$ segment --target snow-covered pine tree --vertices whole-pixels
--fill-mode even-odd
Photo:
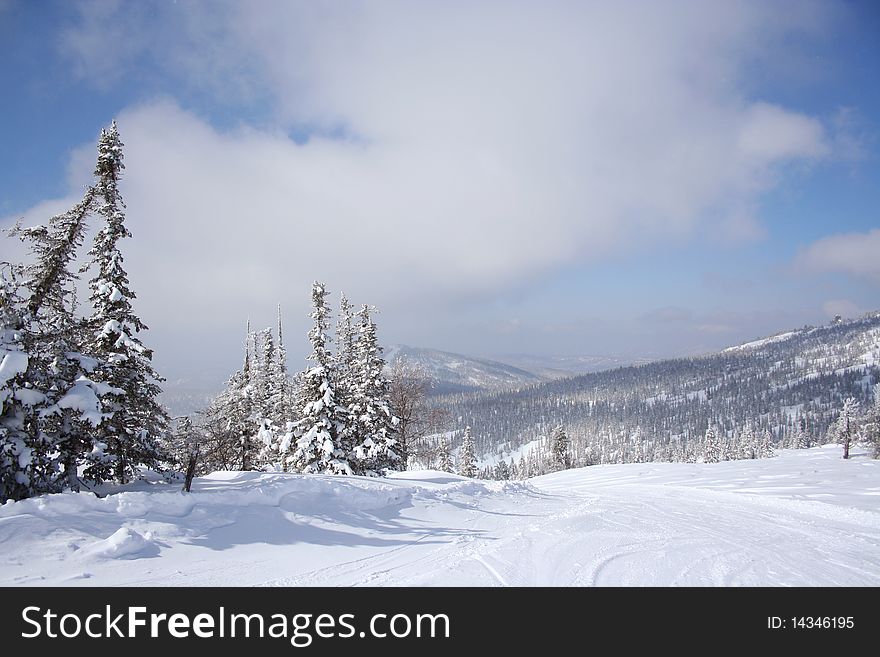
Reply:
[[[437,448],[437,454],[438,468],[440,471],[452,473],[454,471],[448,442],[447,441],[445,435],[441,435]]]
[[[378,342],[375,322],[371,318],[369,306],[363,305],[356,318],[357,335],[353,347],[354,352],[353,367],[349,391],[348,417],[350,426],[354,427],[354,458],[349,459],[356,467],[359,473],[371,475],[382,475],[391,470],[400,470],[403,461],[399,452],[400,446],[395,437],[398,421],[391,411],[389,395],[389,383],[384,374],[385,362],[382,357],[382,349]]]
[[[27,370],[16,377],[21,389],[15,396],[22,402],[14,412],[23,414],[21,421],[27,456],[20,459],[24,471],[15,475],[20,484],[15,497],[60,491],[67,487],[79,489],[78,466],[86,457],[101,459],[104,445],[92,432],[104,417],[100,397],[107,392],[106,387],[95,384],[89,377],[96,362],[82,354],[84,340],[83,325],[73,316],[75,273],[69,270],[87,229],[86,218],[93,208],[96,191],[90,186],[81,201],[67,211],[52,217],[47,225],[23,229],[17,224],[9,233],[27,243],[34,262],[22,267],[16,267],[20,288],[27,291],[15,303],[21,323],[20,342],[27,357]]]
[[[253,336],[253,357],[251,365],[252,397],[253,412],[257,420],[272,418],[275,388],[276,384],[274,368],[274,342],[271,329],[267,328],[260,331],[255,332]]]
[[[706,430],[703,447],[704,448],[703,459],[705,463],[716,463],[722,460],[722,453],[715,428],[710,423]]]
[[[327,347],[330,338],[327,334],[329,327],[329,311],[326,301],[328,293],[324,284],[316,281],[312,288],[312,311],[309,316],[315,321],[308,335],[313,349],[308,358],[314,364],[301,375],[299,399],[301,405],[299,418],[295,424],[295,450],[290,458],[292,468],[307,473],[352,474],[353,470],[340,443],[340,433],[346,425],[346,411],[338,405],[333,384],[332,357]]]
[[[740,459],[753,459],[757,458],[757,442],[756,435],[751,425],[747,424],[740,437]]]
[[[275,357],[277,395],[275,401],[274,416],[277,420],[285,423],[291,419],[292,405],[292,388],[288,373],[286,352],[283,341],[282,318],[281,304],[278,308],[277,330],[278,338]]]
[[[632,445],[632,455],[631,462],[639,463],[644,462],[645,458],[643,446],[643,435],[641,427],[637,426],[630,437],[630,442]]]
[[[87,343],[87,352],[98,360],[91,379],[107,386],[109,394],[104,396],[107,416],[95,431],[110,458],[97,459],[84,473],[91,479],[100,480],[113,476],[122,484],[130,479],[140,465],[155,466],[160,458],[159,440],[169,429],[168,415],[158,401],[160,378],[152,366],[152,351],[144,346],[137,333],[148,329],[133,310],[131,301],[136,296],[131,289],[119,247],[119,240],[132,236],[125,225],[124,204],[117,185],[124,170],[122,144],[115,121],[109,129],[102,130],[98,146],[94,203],[97,214],[104,219],[104,225],[98,230],[90,255],[90,264],[98,270],[90,282],[92,314],[86,321],[91,333]]]
[[[880,389],[875,384],[875,390],[873,403],[866,412],[863,419],[863,438],[873,446],[873,458],[877,459],[880,458]]]
[[[10,499],[22,499],[30,494],[30,478],[28,474],[32,452],[31,428],[27,422],[33,422],[34,418],[27,402],[26,376],[30,359],[26,349],[25,325],[22,301],[18,295],[18,287],[14,271],[0,272],[0,503]]]
[[[510,479],[510,472],[508,468],[507,464],[502,458],[496,466],[493,473],[494,479],[504,481]]]
[[[773,436],[770,429],[765,429],[762,433],[760,442],[758,448],[758,458],[769,458],[775,456],[775,452],[773,446]]]
[[[356,345],[358,330],[355,324],[353,307],[344,293],[340,292],[339,314],[337,318],[335,334],[337,346],[336,354],[331,358],[331,381],[333,385],[337,405],[346,411],[342,417],[344,421],[339,433],[339,446],[348,456],[349,463],[356,474],[363,474],[364,465],[354,451],[364,438],[360,435],[362,428],[358,420],[356,403],[358,380]]]
[[[564,429],[561,425],[557,425],[552,429],[550,437],[550,454],[552,471],[556,471],[568,469],[571,465],[570,446],[570,441]]]
[[[844,402],[838,418],[832,428],[831,432],[834,439],[844,447],[844,451],[843,458],[848,460],[851,444],[857,432],[858,423],[859,403],[854,397],[848,397]]]
[[[458,455],[458,474],[462,476],[472,478],[476,476],[477,472],[476,461],[474,451],[474,445],[472,437],[470,425],[465,428],[463,440]]]
[[[804,418],[800,418],[797,424],[797,428],[793,436],[792,447],[795,449],[805,449],[810,447],[810,440],[806,430],[806,422]]]

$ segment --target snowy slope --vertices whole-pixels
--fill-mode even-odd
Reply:
[[[434,393],[438,394],[482,390],[496,390],[515,389],[541,382],[542,378],[525,370],[496,361],[436,350],[399,345],[394,345],[386,350],[385,359],[389,364],[400,359],[422,366],[435,380]]]
[[[566,355],[542,356],[527,354],[505,354],[493,356],[493,360],[522,369],[546,380],[564,378],[626,366],[644,364],[650,362],[651,358],[596,355]]]
[[[641,464],[598,466],[548,475],[525,482],[480,482],[431,471],[404,473],[390,480],[227,472],[196,480],[193,494],[185,495],[158,483],[99,499],[89,494],[60,494],[0,506],[0,585],[773,585],[880,586],[880,465],[857,448],[855,459],[843,462],[839,446],[784,452],[773,459],[706,464]]]

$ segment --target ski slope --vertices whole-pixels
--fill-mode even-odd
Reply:
[[[142,483],[100,499],[90,494],[62,494],[0,505],[0,585],[298,586],[303,585],[658,586],[880,586],[880,465],[859,448],[851,461],[842,461],[840,446],[781,452],[775,459],[707,464],[638,464],[599,466],[557,473],[522,482],[482,482],[433,471],[409,472],[387,480],[257,473],[223,472],[196,480],[193,494],[181,494],[175,485]]]

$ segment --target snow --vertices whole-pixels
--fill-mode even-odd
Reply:
[[[123,558],[127,559],[142,558],[146,556],[154,556],[157,552],[155,544],[151,540],[149,533],[145,536],[123,526],[106,539],[93,542],[79,549],[75,554],[77,558],[90,560],[99,559],[114,559]]]
[[[97,428],[105,416],[101,410],[101,406],[98,396],[112,390],[119,390],[106,384],[94,382],[81,375],[74,384],[56,405],[61,409],[71,409],[79,412],[82,418]]]
[[[0,388],[5,387],[8,381],[17,375],[26,372],[28,364],[28,356],[25,352],[19,351],[6,351],[0,361]]]
[[[871,460],[864,449],[854,449],[854,458],[844,462],[839,445],[806,450],[782,450],[777,458],[712,464],[654,463],[598,466],[556,473],[521,482],[487,482],[435,471],[406,472],[387,479],[246,472],[220,472],[195,480],[191,495],[169,484],[141,481],[104,497],[69,492],[0,505],[0,585],[197,585],[496,585],[880,586],[880,461]]]
[[[759,348],[768,344],[787,340],[800,333],[797,331],[792,331],[761,339],[735,346],[729,347],[723,350],[723,352],[730,352],[755,349]]]

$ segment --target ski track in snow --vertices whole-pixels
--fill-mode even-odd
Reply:
[[[483,586],[800,586],[880,586],[880,464],[858,449],[851,461],[842,461],[837,445],[798,451],[785,451],[775,459],[708,464],[631,464],[570,470],[521,482],[480,482],[438,472],[407,472],[386,480],[251,473],[218,473],[198,480],[191,496],[175,492],[164,485],[141,485],[101,499],[85,494],[57,495],[0,505],[0,585],[93,585],[422,586],[468,585]]]

